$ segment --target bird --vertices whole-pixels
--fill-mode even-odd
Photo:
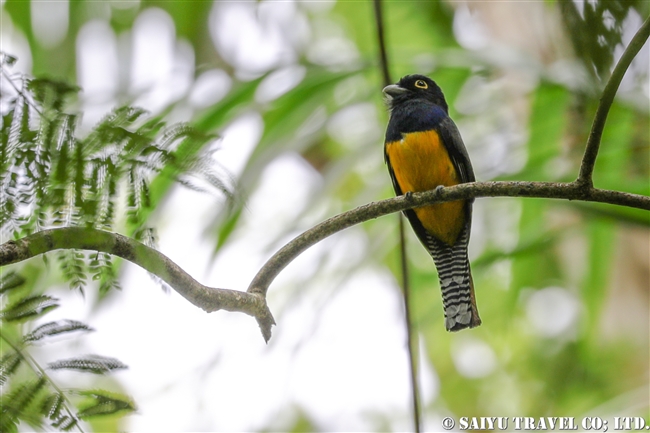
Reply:
[[[432,79],[423,75],[415,74],[402,77],[396,84],[390,84],[383,89],[390,115],[386,131],[384,151],[385,159],[395,192],[397,196],[475,181],[475,177],[469,156],[457,127],[449,116],[448,107],[441,89]],[[432,258],[437,269],[441,288],[446,329],[452,332],[481,325],[476,302],[468,254],[468,247],[471,225],[473,200],[460,200],[429,205],[403,211],[415,233]]]

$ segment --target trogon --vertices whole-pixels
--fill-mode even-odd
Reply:
[[[422,75],[409,75],[383,89],[390,112],[390,117],[385,138],[385,158],[395,191],[399,195],[430,190],[442,186],[450,186],[475,180],[468,154],[456,125],[448,115],[448,107],[440,87],[431,79]],[[468,245],[471,226],[472,200],[465,200],[440,203],[408,210],[404,212],[417,236],[432,257],[438,272],[442,294],[446,329],[450,331],[456,331],[481,325],[476,303],[468,255]]]

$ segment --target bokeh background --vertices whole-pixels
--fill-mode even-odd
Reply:
[[[78,84],[83,90],[73,109],[84,114],[77,134],[83,135],[115,105],[131,104],[216,134],[210,161],[235,193],[235,200],[178,186],[165,187],[146,224],[156,228],[161,251],[206,285],[244,290],[267,258],[293,236],[332,215],[393,194],[383,159],[383,134],[386,123],[373,2],[251,1],[45,1],[1,0],[0,49],[19,58],[10,73],[52,77]],[[33,355],[40,363],[69,354],[97,353],[118,358],[130,368],[105,378],[51,373],[64,387],[99,386],[131,394],[138,406],[137,414],[92,422],[94,431],[407,431],[412,429],[408,364],[399,271],[398,216],[392,215],[351,228],[320,243],[292,263],[269,289],[269,303],[278,324],[266,346],[253,318],[223,311],[207,315],[174,293],[164,293],[144,271],[126,262],[121,269],[122,290],[101,298],[90,286],[81,297],[38,260],[15,266],[62,300],[63,307],[47,316],[83,320],[98,330],[91,335],[38,348]],[[455,334],[446,333],[434,264],[409,230],[407,238],[415,325],[418,331],[421,391],[425,430],[437,431],[444,416],[644,416],[650,423],[650,220],[647,212],[604,205],[535,199],[486,198],[476,200],[470,254],[483,326]],[[647,1],[575,1],[524,2],[392,1],[383,3],[389,65],[393,80],[410,73],[426,73],[441,85],[468,149],[478,180],[531,180],[570,181],[575,178],[599,94],[616,60],[650,11]],[[626,74],[608,119],[594,176],[595,186],[649,195],[649,53],[647,43]]]

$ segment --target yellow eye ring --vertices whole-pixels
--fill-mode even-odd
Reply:
[[[425,81],[421,80],[418,80],[414,82],[415,87],[422,89],[427,89],[428,87],[427,83]]]

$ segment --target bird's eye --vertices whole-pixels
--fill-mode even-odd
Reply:
[[[414,83],[415,87],[422,89],[427,89],[428,87],[427,83],[425,81],[421,80],[418,80]]]

